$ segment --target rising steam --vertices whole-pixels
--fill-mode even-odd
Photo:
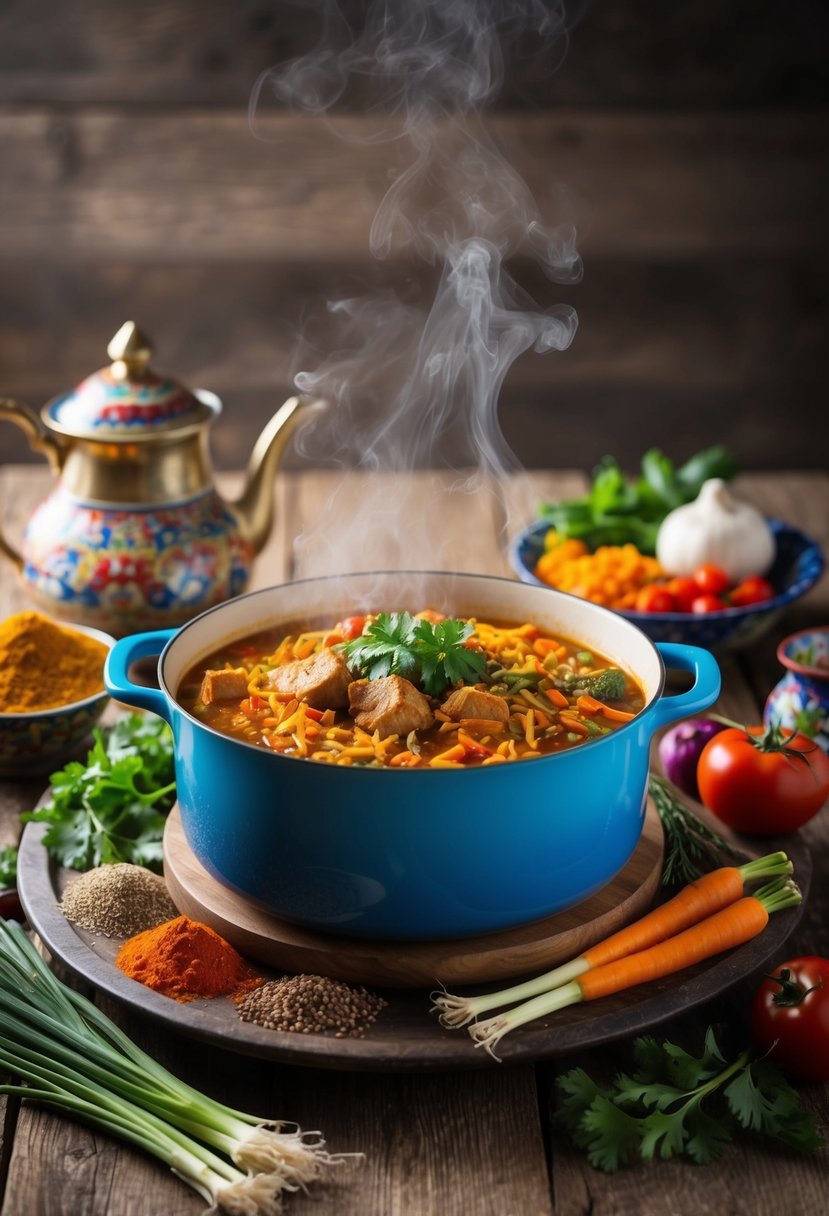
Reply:
[[[419,261],[440,270],[432,304],[424,308],[399,300],[391,291],[328,303],[329,320],[337,323],[336,349],[314,367],[304,366],[294,377],[299,390],[327,397],[334,407],[303,437],[303,454],[317,461],[388,474],[448,465],[450,452],[459,493],[499,495],[499,479],[520,467],[502,435],[497,416],[498,394],[513,362],[525,351],[564,351],[574,336],[578,319],[570,305],[542,311],[523,291],[507,268],[508,258],[531,256],[555,282],[574,283],[582,276],[572,225],[548,226],[527,186],[495,144],[483,118],[502,87],[506,58],[530,44],[554,62],[567,43],[564,5],[536,0],[379,0],[368,7],[359,32],[353,34],[335,0],[309,5],[320,12],[321,38],[315,51],[265,72],[251,98],[251,125],[264,96],[336,125],[338,111],[350,104],[361,106],[363,139],[388,146],[392,183],[376,209],[369,246],[376,259]],[[385,481],[375,479],[381,497],[366,503],[360,519],[342,520],[336,497],[325,509],[325,537],[302,538],[304,574],[317,557],[327,571],[376,568],[378,549],[385,550],[389,567],[469,569],[461,555],[442,553],[433,529],[419,528],[417,479],[397,479],[391,499]],[[396,554],[387,543],[399,531],[402,542]],[[353,139],[353,125],[342,137]]]

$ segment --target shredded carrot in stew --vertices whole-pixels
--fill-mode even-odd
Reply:
[[[592,648],[555,635],[530,622],[514,624],[467,619],[471,629],[463,644],[486,661],[475,684],[454,683],[441,697],[429,696],[403,676],[385,677],[408,686],[401,718],[365,715],[351,704],[352,690],[374,683],[364,675],[353,679],[346,666],[347,702],[342,691],[327,704],[325,681],[308,691],[299,683],[279,678],[280,668],[303,675],[318,660],[331,663],[357,628],[365,632],[375,615],[325,623],[319,628],[279,628],[231,642],[187,673],[179,689],[179,702],[204,724],[226,734],[285,755],[341,766],[435,769],[462,769],[542,757],[562,750],[586,746],[628,723],[645,705],[644,693],[634,678]],[[247,684],[237,697],[225,692],[206,695],[208,672],[225,689],[234,681]],[[421,707],[415,724],[405,718],[412,699]],[[427,619],[445,620],[440,614],[422,614]],[[608,693],[607,675],[617,677]]]

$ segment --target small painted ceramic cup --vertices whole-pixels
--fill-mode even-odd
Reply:
[[[768,696],[764,711],[764,721],[777,720],[787,731],[794,728],[805,729],[825,751],[829,752],[829,625],[800,631],[784,639],[777,648],[777,658],[787,672]]]

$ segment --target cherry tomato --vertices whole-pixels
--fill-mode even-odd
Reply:
[[[345,640],[353,640],[362,635],[366,620],[365,616],[352,616],[346,618],[337,625],[337,630]]]
[[[722,594],[729,587],[730,579],[723,569],[712,563],[704,563],[694,571],[692,577],[698,588],[702,593],[716,595]]]
[[[761,982],[753,1000],[750,1015],[750,1031],[752,1039],[760,1051],[778,1062],[786,1073],[794,1077],[818,1081],[829,1081],[829,960],[816,956],[803,956],[785,962]]]
[[[699,595],[699,588],[693,578],[679,576],[670,579],[666,584],[666,588],[673,597],[676,612],[690,612],[693,600]]]
[[[674,603],[673,598],[664,584],[652,583],[646,585],[639,590],[636,597],[635,606],[635,611],[648,613],[657,612],[669,612],[674,610]]]
[[[717,595],[713,594],[698,594],[693,600],[691,604],[691,612],[697,614],[705,614],[722,610],[727,607],[726,603]]]
[[[731,605],[741,607],[763,602],[774,597],[775,593],[774,589],[769,581],[758,575],[750,575],[731,590],[728,597]]]
[[[787,833],[798,829],[819,811],[829,795],[829,758],[815,742],[804,735],[784,733],[777,722],[766,727],[752,726],[747,729],[729,727],[713,737],[702,750],[696,769],[701,801],[721,820],[737,831],[760,835]]]

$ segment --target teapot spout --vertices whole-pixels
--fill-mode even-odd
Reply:
[[[244,485],[240,496],[229,504],[237,518],[242,534],[257,554],[264,546],[272,529],[274,508],[273,480],[286,446],[300,421],[305,419],[310,412],[324,408],[325,401],[294,396],[285,401],[266,426],[255,443],[247,468]]]

